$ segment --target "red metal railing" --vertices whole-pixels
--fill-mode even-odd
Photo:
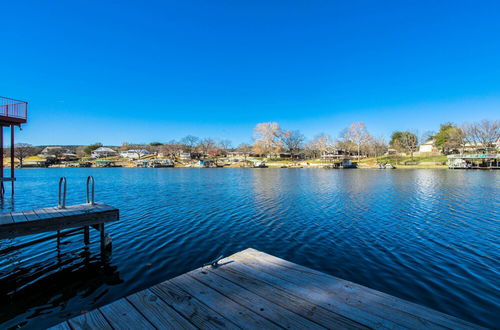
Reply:
[[[13,99],[0,96],[0,116],[10,117],[14,118],[27,119],[27,102]]]

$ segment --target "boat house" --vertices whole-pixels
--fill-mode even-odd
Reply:
[[[472,154],[452,155],[448,155],[448,165],[450,169],[500,169],[500,153],[492,153],[490,154]]]

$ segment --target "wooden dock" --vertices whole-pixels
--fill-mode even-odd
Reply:
[[[217,267],[205,266],[81,315],[57,325],[52,329],[152,329],[156,328],[211,329],[237,328],[250,329],[262,328],[335,329],[397,328],[420,329],[424,328],[479,329],[480,327],[462,320],[422,306],[298,265],[253,249],[247,249],[219,261]]]
[[[118,220],[119,216],[119,210],[111,206],[100,203],[88,204],[73,205],[62,208],[53,207],[0,214],[0,239],[15,238],[15,237],[54,231],[59,231],[72,228],[83,227],[86,243],[88,240],[88,235],[89,226],[94,227],[101,232],[101,242],[103,242],[104,234],[104,223],[112,221]]]

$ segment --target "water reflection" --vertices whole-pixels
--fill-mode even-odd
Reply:
[[[84,246],[79,250],[65,251],[64,246],[70,244],[71,238],[65,237],[58,246],[52,239],[53,246],[52,258],[45,258],[43,262],[35,262],[30,258],[24,260],[20,259],[22,252],[18,249],[8,254],[9,261],[11,266],[2,269],[0,273],[0,297],[2,297],[2,308],[0,314],[0,324],[2,328],[8,328],[26,325],[31,318],[37,320],[31,325],[39,328],[54,325],[54,318],[65,318],[71,316],[75,311],[66,311],[67,304],[71,301],[72,306],[77,306],[81,310],[88,310],[93,309],[110,287],[123,283],[118,267],[112,263],[112,255],[108,252],[93,251],[89,246]],[[50,319],[46,320],[44,315],[51,314]],[[10,245],[10,249],[16,248]]]

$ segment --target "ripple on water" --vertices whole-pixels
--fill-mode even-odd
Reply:
[[[96,178],[96,199],[120,207],[121,221],[106,226],[113,239],[113,254],[103,260],[99,254],[98,234],[93,232],[89,248],[83,246],[81,233],[65,237],[59,251],[52,240],[2,255],[0,262],[0,294],[9,303],[0,312],[1,328],[23,325],[42,327],[52,325],[66,318],[198,267],[222,254],[227,255],[248,247],[253,247],[278,256],[493,328],[498,324],[499,274],[500,191],[498,172],[411,170],[406,171],[264,170],[226,169],[222,170],[188,169],[23,169],[18,171],[16,203],[5,200],[3,210],[43,207],[56,203],[58,177],[66,176],[68,180],[68,203],[81,203],[85,196],[85,179],[88,174]],[[45,235],[35,235],[31,237],[0,241],[0,249],[4,249]]]

